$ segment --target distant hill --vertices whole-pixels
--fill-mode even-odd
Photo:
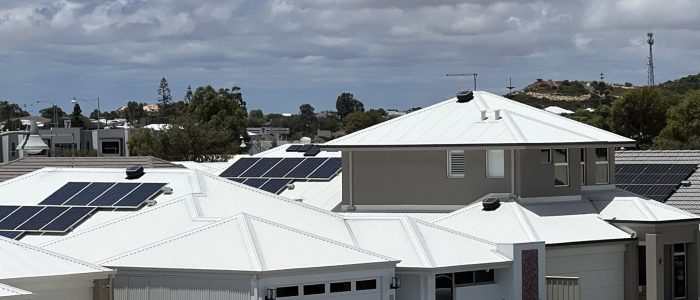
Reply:
[[[658,85],[659,87],[671,92],[681,95],[683,95],[691,90],[700,90],[700,72],[699,74],[686,76],[676,80],[668,81]]]

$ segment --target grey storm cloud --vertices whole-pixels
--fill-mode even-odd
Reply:
[[[448,72],[480,72],[480,88],[502,94],[510,76],[519,87],[539,78],[593,80],[602,71],[610,81],[643,83],[645,73],[645,34],[650,27],[657,35],[658,79],[671,79],[699,71],[700,62],[692,59],[700,43],[700,11],[695,0],[490,1],[358,0],[236,0],[226,1],[138,0],[96,1],[86,0],[24,1],[4,0],[0,4],[0,99],[28,103],[47,99],[68,107],[66,99],[74,96],[86,98],[100,95],[109,106],[115,107],[129,100],[152,102],[155,97],[155,87],[162,76],[168,78],[176,96],[181,96],[188,85],[242,86],[249,105],[271,111],[294,111],[300,103],[308,102],[320,109],[332,108],[338,92],[349,90],[372,107],[377,106],[403,108],[426,105],[440,100],[467,86],[470,81],[443,77]]]

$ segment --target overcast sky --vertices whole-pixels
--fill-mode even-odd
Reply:
[[[187,86],[211,85],[218,87],[241,86],[249,108],[261,108],[266,112],[296,112],[300,103],[311,103],[318,110],[334,108],[336,96],[342,91],[350,91],[368,107],[405,108],[428,105],[453,96],[457,90],[471,88],[471,78],[444,77],[445,73],[479,72],[478,89],[504,94],[510,76],[518,89],[538,78],[596,80],[602,71],[608,81],[646,83],[646,33],[651,25],[657,39],[654,47],[657,83],[700,72],[700,7],[697,0],[647,0],[515,1],[333,0],[256,0],[200,1],[170,0],[68,1],[0,0],[0,99],[29,104],[39,100],[53,101],[68,109],[70,97],[101,98],[103,110],[111,110],[130,100],[153,103],[160,77],[167,77],[175,99],[181,98]],[[84,112],[90,110],[90,104],[82,104]]]

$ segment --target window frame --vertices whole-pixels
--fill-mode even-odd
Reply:
[[[596,185],[600,185],[609,184],[610,182],[610,163],[609,165],[610,157],[610,153],[609,148],[595,148],[596,154],[594,160],[595,158],[595,175],[596,173],[594,180]],[[597,173],[598,175],[598,166],[601,165],[605,165],[606,173],[606,181],[604,182],[600,181],[599,183]],[[599,149],[604,149],[606,150],[606,154],[605,161],[599,161],[597,151]]]
[[[486,177],[489,178],[504,178],[505,176],[505,150],[503,149],[490,149],[486,150]],[[490,170],[491,154],[493,152],[501,152],[500,157],[501,161],[502,169],[500,169],[501,175],[494,175],[490,174],[491,168]]]
[[[375,277],[375,279],[371,279],[355,280],[354,283],[354,291],[365,291],[374,290],[378,289],[378,281]],[[357,284],[361,282],[366,282],[368,283],[373,282],[374,286],[371,288],[360,288]]]
[[[685,243],[681,243],[677,244],[672,244],[672,260],[671,281],[672,295],[673,299],[686,299],[688,296],[688,283],[687,260],[687,247]],[[676,264],[676,257],[683,257],[683,284],[684,286],[683,295],[679,296],[676,296]],[[680,245],[684,249],[680,252],[677,252],[675,248]]]
[[[581,152],[581,168],[580,172],[581,176],[581,185],[583,186],[587,185],[587,176],[586,171],[587,153],[586,148],[582,148],[580,152]]]
[[[278,298],[297,297],[301,295],[300,286],[296,285],[292,285],[294,286],[284,286],[276,287],[275,290],[276,297]],[[283,294],[280,297],[280,289],[289,289],[291,290],[292,288],[296,288],[296,294],[287,295]]]
[[[544,149],[540,149],[540,164],[551,164],[552,162],[552,149],[550,148],[542,148]],[[547,159],[546,161],[542,161],[542,156],[541,156],[544,151],[548,152],[547,153]]]
[[[344,293],[351,292],[353,287],[352,281],[336,281],[334,282],[330,282],[329,285],[328,293],[334,293],[332,294],[339,293]],[[333,285],[335,284],[345,286],[346,284],[350,287],[346,290],[333,291]]]
[[[571,185],[570,178],[570,170],[569,161],[570,163],[569,149],[567,148],[555,148],[557,149],[552,149],[550,157],[551,160],[554,168],[553,170],[554,172],[554,186],[557,187],[568,187]],[[556,171],[557,167],[565,167],[566,169],[566,184],[557,184],[556,181]],[[557,150],[565,150],[566,154],[565,155],[565,162],[555,162],[553,158],[553,153]]]
[[[447,178],[465,178],[466,174],[466,166],[464,150],[447,150]],[[457,155],[461,153],[462,159],[462,174],[455,174],[453,173],[452,162],[453,158],[452,157],[453,153]]]

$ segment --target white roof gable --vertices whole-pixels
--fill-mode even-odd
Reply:
[[[453,98],[371,127],[333,140],[321,145],[324,148],[335,149],[373,147],[438,146],[446,147],[451,146],[478,146],[501,145],[522,146],[531,145],[598,144],[635,145],[634,140],[582,123],[487,92],[475,91],[473,100],[465,103],[459,103]],[[487,120],[482,120],[482,111],[486,111]],[[500,119],[495,118],[496,110],[500,111]]]
[[[28,299],[30,294],[31,295],[33,294],[32,293],[28,291],[17,288],[4,284],[0,283],[0,296],[3,300],[8,299],[8,300],[13,299]]]
[[[691,213],[669,205],[650,199],[639,197],[632,193],[616,188],[615,189],[606,191],[585,193],[584,195],[589,199],[600,213],[600,217],[608,221],[653,222],[678,221],[696,219],[700,218],[700,216]]]
[[[7,238],[0,237],[0,280],[8,279],[66,275],[96,273],[111,273],[112,271],[108,269],[56,253]]]
[[[509,263],[510,259],[498,253],[496,249],[496,244],[442,227],[405,216],[391,216],[387,215],[374,217],[357,217],[347,216],[347,222],[353,233],[359,246],[365,249],[393,257],[401,260],[397,267],[406,268],[436,268],[460,266],[479,264],[494,264]]]
[[[630,238],[629,234],[608,223],[599,217],[597,211],[589,201],[577,201],[531,204],[524,204],[519,201],[507,200],[502,199],[500,207],[493,211],[484,211],[480,201],[436,220],[432,223],[463,232],[488,240],[501,243],[508,243],[544,241],[548,244],[554,244],[609,240]]]
[[[393,262],[393,259],[348,245],[295,229],[257,217],[241,214],[143,247],[135,250],[100,262],[99,264],[120,267],[142,267],[211,270],[250,271],[268,271],[338,266],[359,264]]]

